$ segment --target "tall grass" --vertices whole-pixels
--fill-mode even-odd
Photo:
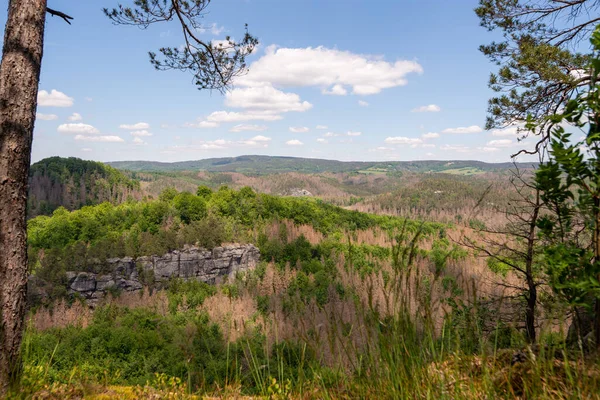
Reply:
[[[46,330],[32,328],[25,336],[23,354],[26,368],[20,398],[43,392],[66,398],[112,390],[117,398],[178,395],[181,399],[198,393],[219,396],[261,395],[271,398],[483,399],[502,398],[600,398],[600,367],[596,357],[587,357],[581,349],[569,349],[557,333],[542,332],[539,346],[526,346],[520,332],[502,322],[498,313],[503,307],[490,308],[481,289],[483,282],[458,276],[459,267],[467,262],[463,251],[444,240],[442,231],[428,236],[415,224],[404,224],[392,235],[356,233],[334,239],[314,236],[308,255],[318,258],[331,280],[325,302],[319,301],[317,275],[305,272],[314,267],[312,259],[279,265],[276,260],[213,290],[201,285],[185,284],[185,290],[112,300],[112,304],[85,319],[85,326],[57,328]],[[290,243],[311,230],[283,223],[286,234],[279,227],[269,226],[272,238],[279,237]],[[85,348],[101,340],[106,351],[86,358]],[[361,243],[361,237],[368,237],[381,246]],[[297,281],[302,272],[307,277],[303,287]],[[289,291],[295,283],[297,291]]]

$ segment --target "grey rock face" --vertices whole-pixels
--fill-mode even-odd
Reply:
[[[211,250],[195,247],[189,247],[179,251],[174,251],[161,256],[153,256],[114,258],[106,260],[106,272],[102,274],[68,271],[67,276],[69,293],[77,293],[87,299],[90,305],[94,305],[111,290],[118,290],[131,292],[141,290],[148,279],[152,276],[152,281],[160,286],[166,284],[170,279],[177,278],[188,280],[193,279],[213,284],[220,278],[226,276],[233,277],[236,272],[254,268],[260,259],[260,251],[255,245],[229,245],[215,248]]]
[[[305,189],[299,188],[294,188],[289,190],[288,195],[294,197],[312,197],[313,195],[312,193]]]

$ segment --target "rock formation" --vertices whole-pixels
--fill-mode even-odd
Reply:
[[[170,279],[177,278],[187,280],[194,279],[204,282],[214,284],[222,277],[227,276],[233,277],[237,271],[242,271],[256,266],[260,257],[259,249],[251,244],[245,245],[228,245],[208,250],[196,247],[189,247],[179,251],[174,251],[161,256],[144,256],[136,258],[128,257],[107,259],[107,265],[102,268],[109,273],[97,273],[68,271],[67,276],[69,293],[82,295],[92,307],[110,291],[135,291],[142,290],[144,285],[152,284],[160,287],[165,285]]]

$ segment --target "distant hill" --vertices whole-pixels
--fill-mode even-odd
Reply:
[[[200,160],[168,163],[148,161],[123,161],[106,163],[121,170],[156,172],[190,171],[233,172],[252,174],[265,174],[291,172],[310,173],[317,173],[330,172],[335,173],[344,172],[382,173],[391,172],[444,172],[467,175],[482,172],[491,172],[515,167],[513,163],[487,163],[479,161],[406,161],[384,162],[347,162],[332,160],[273,156],[246,155],[237,157],[215,158]],[[534,163],[518,163],[519,168],[531,168]]]
[[[32,165],[30,171],[28,205],[28,216],[45,215],[49,214],[57,208],[61,206],[71,210],[87,205],[97,204],[106,201],[117,203],[125,200],[130,196],[137,198],[141,197],[139,182],[129,178],[120,171],[112,167],[99,162],[82,160],[78,158],[49,157]]]

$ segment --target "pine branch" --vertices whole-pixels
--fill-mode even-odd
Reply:
[[[60,11],[54,10],[48,7],[46,7],[46,11],[53,16],[57,16],[61,18],[70,25],[71,25],[71,22],[68,20],[73,20],[73,17],[70,16]]]

